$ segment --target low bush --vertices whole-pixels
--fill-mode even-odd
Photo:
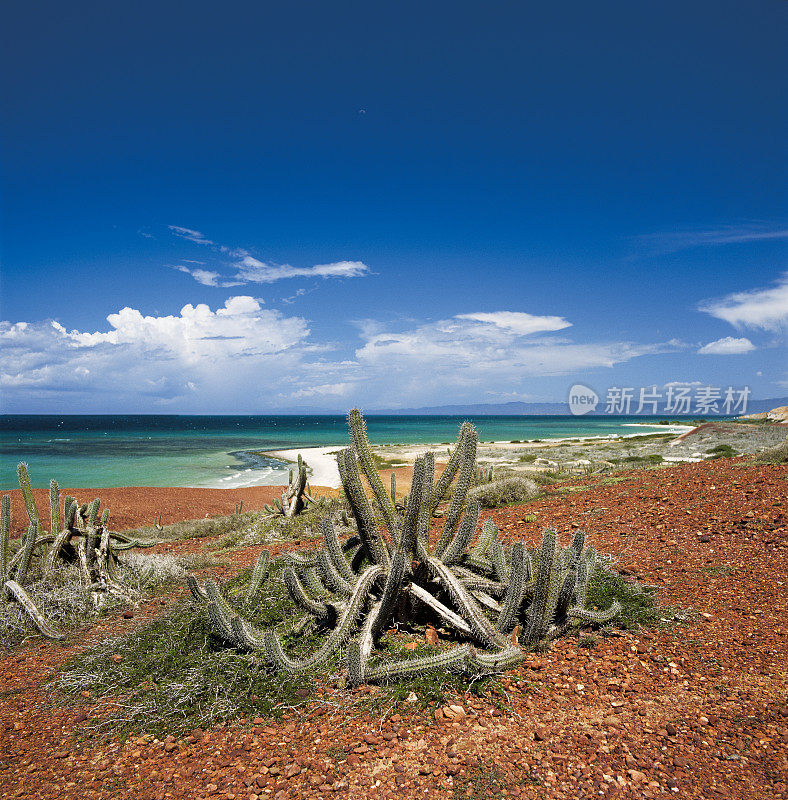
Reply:
[[[503,506],[524,503],[534,499],[540,494],[540,488],[534,480],[518,477],[508,477],[471,488],[468,492],[468,500],[477,500],[482,507],[489,508],[495,508]]]

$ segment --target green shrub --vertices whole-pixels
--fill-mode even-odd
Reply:
[[[508,477],[475,487],[469,490],[467,499],[478,501],[482,507],[491,508],[524,503],[534,499],[541,493],[538,485],[534,480],[518,477]]]

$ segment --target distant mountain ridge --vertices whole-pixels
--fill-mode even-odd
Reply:
[[[564,402],[538,402],[530,403],[518,401],[511,401],[504,403],[455,404],[436,406],[428,406],[398,409],[361,409],[369,415],[410,416],[466,416],[470,417],[487,416],[515,416],[519,415],[538,416],[543,415],[570,416],[569,405]],[[777,407],[788,405],[788,397],[754,400],[748,402],[747,413],[752,414],[767,412]],[[348,409],[337,409],[333,410],[302,406],[283,409],[276,412],[285,415],[295,414],[304,415],[344,415]],[[683,415],[692,418],[731,415],[703,413]],[[610,416],[599,412],[588,416]],[[656,416],[670,417],[676,415],[666,414],[660,414]],[[604,403],[600,402],[599,408],[604,410]],[[641,416],[654,416],[649,413]]]
[[[500,415],[570,415],[568,403],[531,403],[512,401],[507,403],[489,404],[462,404],[400,409],[369,410],[368,414],[405,415],[466,415],[471,416]],[[747,414],[769,411],[779,406],[788,405],[788,397],[749,401],[747,408]],[[689,417],[730,416],[721,413],[716,415],[705,413],[684,415]],[[609,416],[598,411],[588,416]],[[604,410],[604,402],[600,402],[599,408]],[[671,414],[657,414],[667,417]],[[649,413],[642,416],[655,416]],[[633,411],[631,415],[636,416]]]

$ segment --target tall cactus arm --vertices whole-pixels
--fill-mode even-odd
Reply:
[[[573,603],[576,607],[583,608],[585,605],[588,583],[593,571],[596,559],[596,552],[593,547],[588,547],[581,556],[577,563],[576,580]]]
[[[412,557],[403,549],[399,549],[394,555],[386,580],[380,602],[376,606],[374,617],[371,622],[370,633],[372,640],[377,640],[394,612],[399,598],[403,580]]]
[[[320,579],[317,569],[314,567],[295,567],[295,572],[312,598],[320,599],[328,596],[329,592]]]
[[[331,632],[321,647],[309,658],[302,660],[291,659],[287,656],[275,631],[270,629],[264,633],[265,647],[269,660],[281,669],[291,673],[303,672],[325,663],[348,639],[364,607],[368,593],[373,583],[382,572],[381,566],[374,565],[367,568],[356,584],[354,592],[337,625]]]
[[[24,583],[31,561],[36,542],[38,526],[36,523],[31,521],[21,547],[19,560],[15,572],[15,580],[20,584]]]
[[[200,587],[198,582],[193,575],[188,575],[186,579],[186,584],[194,600],[199,603],[206,603],[209,599],[207,593]]]
[[[497,627],[502,633],[507,633],[514,628],[518,620],[520,606],[524,595],[526,579],[525,556],[525,548],[522,542],[517,542],[513,545],[511,557],[511,574],[504,599],[503,607],[498,618]]]
[[[49,491],[51,525],[50,530],[53,535],[57,535],[61,528],[59,490],[58,482],[53,478],[50,482],[50,493]]]
[[[321,548],[316,552],[316,559],[317,569],[321,578],[332,591],[343,596],[350,596],[353,591],[353,583],[343,578],[337,570],[325,549]]]
[[[445,549],[453,537],[457,527],[472,477],[478,441],[478,436],[475,430],[471,425],[466,431],[461,443],[461,460],[457,480],[451,502],[447,513],[443,531],[435,549],[435,555],[441,557]]]
[[[14,580],[6,580],[3,585],[13,596],[19,603],[41,634],[48,638],[55,640],[62,640],[64,635],[49,625],[28,595],[19,583]]]
[[[95,498],[89,505],[87,511],[87,523],[88,527],[96,527],[98,523],[98,514],[101,502],[99,498]]]
[[[391,497],[385,490],[378,471],[375,467],[370,443],[367,435],[366,424],[359,410],[353,408],[348,414],[348,425],[361,467],[380,506],[384,522],[393,537],[398,529],[399,523],[394,504]]]
[[[558,593],[554,617],[557,622],[562,622],[566,616],[569,609],[572,605],[576,589],[577,575],[575,567],[568,569],[565,575]]]
[[[472,555],[477,558],[482,558],[488,554],[488,551],[494,539],[496,539],[498,531],[493,520],[488,519],[484,521],[480,535],[478,540],[472,551]]]
[[[443,561],[447,564],[453,564],[459,561],[466,551],[475,532],[481,509],[479,502],[475,500],[471,500],[467,505],[461,522],[453,539],[446,549],[443,554]]]
[[[302,608],[317,617],[324,618],[328,616],[328,609],[325,603],[318,602],[312,599],[307,592],[292,567],[286,567],[283,573],[283,579],[288,592],[295,603]]]
[[[432,496],[435,466],[434,453],[429,451],[423,455],[424,477],[423,499],[419,507],[417,525],[415,549],[419,560],[425,560],[428,554],[430,523],[433,515]]]
[[[414,551],[418,532],[420,512],[423,508],[425,494],[429,492],[426,479],[424,457],[419,457],[414,462],[412,483],[402,525],[402,540],[396,545],[406,548],[411,555]]]
[[[462,425],[460,429],[457,442],[448,462],[436,484],[431,494],[430,505],[430,515],[435,512],[436,508],[445,495],[460,466],[462,458],[462,444],[466,435],[472,427],[470,423],[466,421]]]
[[[101,515],[100,522],[102,526],[106,527],[109,521],[110,514],[110,510],[107,508],[105,508]]]
[[[372,562],[388,569],[389,557],[388,549],[377,528],[372,510],[360,479],[356,457],[351,449],[344,449],[338,454],[337,459],[342,484],[350,504],[358,526],[358,530],[369,557]]]
[[[74,527],[77,508],[76,499],[68,495],[64,499],[63,528],[70,528]]]
[[[356,578],[351,569],[350,563],[340,545],[336,531],[332,522],[329,518],[324,518],[321,522],[321,530],[325,543],[327,552],[335,568],[342,578],[349,583],[353,583]]]
[[[44,573],[46,577],[50,577],[54,570],[56,562],[60,555],[61,550],[68,542],[73,532],[66,527],[57,534],[51,547],[47,555],[44,568]]]
[[[366,666],[375,643],[375,636],[374,632],[378,625],[382,603],[378,602],[373,604],[365,619],[358,637],[355,641],[351,641],[348,646],[347,659],[349,682],[353,686],[363,683]]]
[[[503,546],[497,538],[493,540],[489,552],[490,557],[497,580],[508,584],[510,577],[510,567]]]
[[[406,677],[426,674],[438,670],[447,670],[453,672],[466,672],[473,660],[474,649],[471,645],[465,644],[435,655],[416,659],[410,659],[365,669],[365,680],[369,682],[381,682],[400,679]]]
[[[29,476],[27,464],[23,462],[18,465],[18,480],[29,519],[30,524],[35,524],[37,529],[40,525],[39,517],[33,494],[31,483]]]
[[[470,595],[450,569],[438,559],[434,557],[430,557],[427,562],[428,568],[449,593],[454,603],[464,612],[464,616],[470,625],[477,639],[488,646],[506,646],[506,640],[485,615],[477,603]]]
[[[9,550],[10,520],[10,496],[4,495],[0,503],[0,580],[5,580],[7,575]]]
[[[270,565],[269,561],[270,557],[269,551],[262,550],[256,562],[252,572],[252,577],[246,592],[246,601],[247,605],[251,604],[260,588],[267,578],[269,573]]]
[[[206,605],[206,612],[215,632],[219,635],[219,637],[232,646],[236,646],[237,642],[231,625],[230,618],[219,606],[216,602],[209,600]]]
[[[525,633],[525,640],[528,645],[536,645],[544,636],[551,619],[553,609],[550,607],[551,581],[555,572],[554,564],[556,557],[557,534],[553,528],[545,528],[540,553],[539,565],[534,586],[534,597],[528,612]]]

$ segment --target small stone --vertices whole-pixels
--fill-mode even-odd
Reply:
[[[113,654],[111,657],[112,661],[116,663],[121,663],[123,659],[123,657],[119,654]]]
[[[165,743],[164,748],[166,752],[171,752],[177,749],[177,745],[174,741],[170,741]]]
[[[675,756],[673,759],[673,765],[681,769],[685,768],[689,765],[689,761],[685,757],[679,756]]]
[[[122,617],[125,619],[131,619],[134,617],[134,613],[131,611],[127,610],[123,612]]]
[[[549,729],[543,726],[539,726],[534,731],[534,738],[538,741],[544,741],[548,739],[550,735]]]
[[[409,642],[404,645],[404,649],[410,651],[414,651],[417,647],[417,643],[415,642]]]
[[[436,646],[439,642],[439,638],[438,634],[436,630],[432,625],[427,625],[425,632],[425,638],[426,644],[432,646]]]
[[[678,732],[677,728],[676,728],[673,724],[669,723],[665,726],[666,733],[670,736],[675,736]]]

